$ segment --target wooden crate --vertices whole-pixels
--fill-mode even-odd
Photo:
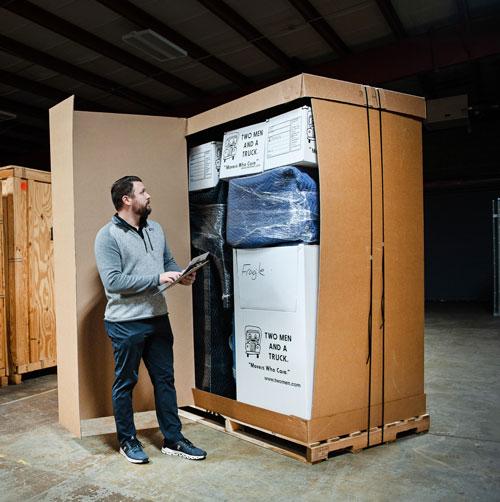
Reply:
[[[0,202],[0,387],[6,385],[8,382],[8,370],[7,347],[7,337],[6,314],[5,309],[6,305],[5,290],[5,256],[4,249],[5,241],[4,237],[3,210],[3,204]]]
[[[5,315],[7,330],[7,350],[10,382],[21,383],[21,374],[56,365],[56,353],[54,297],[51,185],[50,173],[14,166],[0,167],[0,179],[2,186],[4,251]]]

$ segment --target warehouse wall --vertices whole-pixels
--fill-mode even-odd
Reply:
[[[491,301],[493,288],[492,223],[492,200],[496,197],[500,197],[500,189],[472,192],[436,192],[426,193],[424,201],[425,229],[425,292],[427,300],[466,301]]]
[[[490,120],[472,124],[471,130],[464,129],[452,129],[424,134],[424,167],[426,183],[424,202],[425,228],[425,286],[426,300],[437,301],[492,301],[493,285],[492,200],[500,195],[500,140],[500,122]]]

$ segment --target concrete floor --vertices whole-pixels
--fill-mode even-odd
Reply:
[[[56,375],[49,375],[27,380],[22,385],[0,388],[0,501],[172,500],[182,498],[189,500],[331,500],[500,500],[500,428],[496,426],[500,415],[500,319],[493,318],[485,309],[463,305],[439,305],[428,308],[426,327],[426,390],[432,423],[430,432],[364,451],[356,455],[346,453],[314,466],[304,464],[201,425],[186,421],[184,431],[187,437],[208,450],[209,458],[201,463],[161,455],[158,448],[161,438],[158,429],[143,430],[139,435],[152,459],[148,465],[131,465],[117,453],[114,435],[109,434],[79,439],[72,438],[57,422]]]

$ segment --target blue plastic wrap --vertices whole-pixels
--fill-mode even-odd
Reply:
[[[229,183],[227,223],[226,235],[228,244],[237,248],[255,248],[300,242],[311,243],[319,243],[319,196],[317,183],[305,170],[292,166],[285,166],[257,175],[233,179]]]

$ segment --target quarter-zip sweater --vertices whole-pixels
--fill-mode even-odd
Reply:
[[[98,271],[104,287],[107,300],[107,304],[105,312],[105,320],[112,322],[118,322],[150,318],[166,314],[168,310],[163,295],[157,294],[160,283],[159,276],[166,271],[181,271],[174,259],[161,227],[156,221],[146,220],[142,222],[138,230],[115,214],[109,223],[98,231],[95,241],[95,254]]]

